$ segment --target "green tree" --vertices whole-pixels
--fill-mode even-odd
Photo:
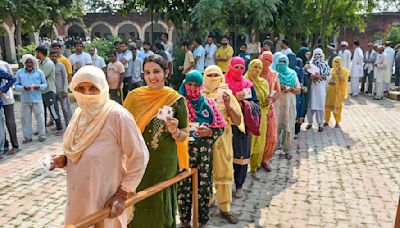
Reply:
[[[400,44],[400,26],[398,26],[392,25],[386,33],[385,35],[385,39],[386,41],[390,41],[394,44]]]
[[[0,3],[0,18],[4,20],[10,17],[16,29],[15,33],[16,43],[17,46],[22,45],[22,31],[29,33],[38,30],[44,22],[53,24],[64,18],[69,19],[78,17],[83,15],[82,7],[85,0],[32,0],[28,1],[24,0],[2,0]]]

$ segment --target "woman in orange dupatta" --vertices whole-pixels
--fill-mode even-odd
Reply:
[[[263,71],[260,76],[268,81],[270,92],[269,99],[271,104],[267,120],[267,129],[266,144],[262,164],[263,168],[268,172],[271,172],[272,170],[269,164],[269,162],[273,155],[276,145],[278,141],[277,134],[277,116],[275,106],[275,102],[278,98],[280,90],[280,85],[278,75],[275,71],[270,68],[273,60],[273,56],[271,52],[266,51],[261,54],[260,58],[263,63]]]
[[[138,88],[130,92],[124,102],[124,107],[133,115],[144,138],[150,154],[150,159],[146,170],[142,180],[137,189],[139,191],[171,178],[175,176],[178,172],[178,163],[180,169],[185,169],[189,168],[188,144],[188,114],[185,98],[169,87],[164,86],[164,81],[168,71],[167,63],[160,55],[154,55],[144,59],[144,78],[148,86]],[[170,187],[135,205],[133,218],[128,227],[140,228],[157,227],[176,227],[177,192],[176,185]],[[168,117],[167,122],[156,117],[158,113],[165,105],[173,108],[173,118]]]

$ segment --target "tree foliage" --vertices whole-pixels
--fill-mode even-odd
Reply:
[[[395,44],[400,44],[400,26],[398,26],[392,25],[385,35],[385,39],[386,41],[390,41]]]

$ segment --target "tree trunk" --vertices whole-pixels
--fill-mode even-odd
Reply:
[[[22,46],[22,26],[19,20],[20,19],[15,19],[15,23],[14,24],[16,28],[15,32],[16,44],[17,48],[19,46]]]

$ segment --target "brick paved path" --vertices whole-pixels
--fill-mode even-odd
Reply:
[[[268,174],[260,170],[261,182],[257,182],[249,175],[244,186],[245,198],[233,202],[232,210],[239,214],[241,222],[235,226],[229,225],[219,216],[217,208],[211,208],[212,216],[208,227],[376,227],[393,228],[396,208],[400,190],[400,103],[388,100],[373,101],[365,96],[345,101],[342,129],[327,128],[323,133],[316,132],[316,126],[311,130],[304,129],[295,143],[292,161],[287,161],[277,152],[271,163],[274,172]],[[0,162],[0,227],[62,227],[65,201],[65,179],[63,170],[52,173],[41,170],[38,165],[37,160],[44,155],[50,153],[61,153],[61,137],[50,136],[44,143],[35,142],[22,146],[23,151]],[[20,128],[19,116],[17,126]],[[16,115],[20,111],[17,106]]]

